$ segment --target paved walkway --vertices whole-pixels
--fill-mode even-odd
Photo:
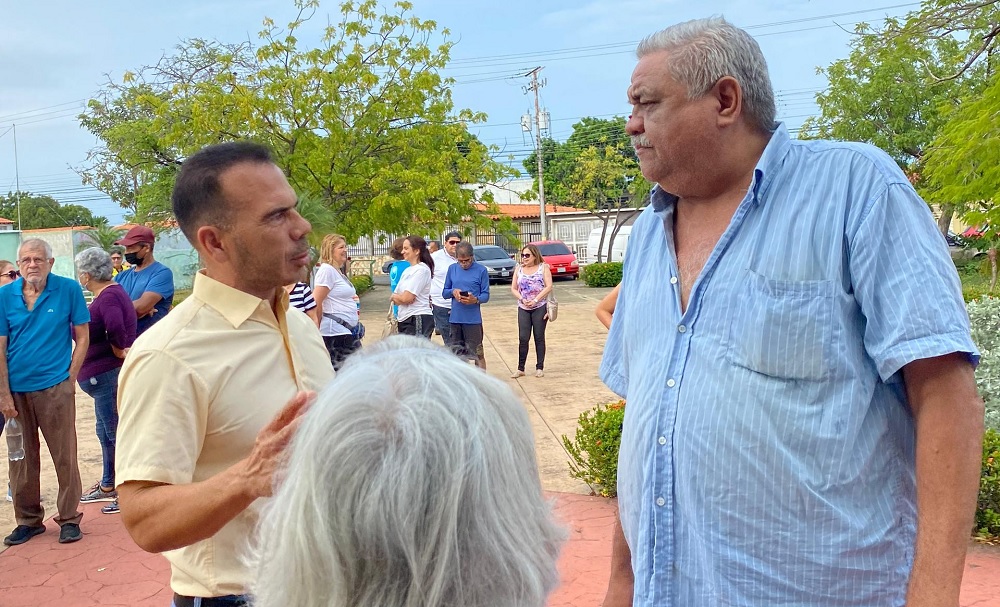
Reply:
[[[47,532],[23,545],[9,548],[0,554],[0,607],[115,607],[167,607],[170,603],[169,568],[163,556],[144,553],[133,543],[116,515],[102,515],[99,510],[102,504],[84,504],[83,541],[67,545],[58,544],[58,527],[49,520]],[[565,493],[550,493],[555,501],[555,515],[568,526],[568,541],[560,557],[559,567],[562,583],[549,601],[549,607],[600,607],[608,575],[610,556],[610,540],[615,514],[613,503],[605,499]],[[1000,549],[972,545],[967,560],[961,603],[962,607],[992,607],[1000,604]]]

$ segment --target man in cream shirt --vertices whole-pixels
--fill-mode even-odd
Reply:
[[[310,260],[306,236],[312,227],[296,210],[297,197],[265,147],[242,142],[209,146],[184,161],[171,198],[178,225],[199,252],[205,267],[195,278],[193,294],[138,339],[125,360],[120,382],[117,478],[123,522],[137,544],[149,552],[163,552],[171,564],[174,607],[244,605],[248,571],[241,560],[253,531],[262,497],[271,496],[275,470],[309,400],[334,376],[330,359],[314,324],[304,315],[288,309],[288,298],[282,286],[293,281]]]

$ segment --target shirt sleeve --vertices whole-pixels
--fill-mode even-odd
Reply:
[[[7,301],[6,294],[0,290],[0,337],[9,337],[9,323],[7,315]]]
[[[971,339],[968,318],[961,292],[961,284],[944,239],[938,230],[928,207],[908,183],[892,183],[876,193],[870,203],[861,208],[855,230],[848,232],[849,266],[856,299],[866,320],[864,343],[868,355],[875,363],[882,381],[888,381],[907,364],[913,361],[958,352],[965,353],[973,364],[978,363],[979,354]]]
[[[488,273],[485,267],[481,267],[479,280],[480,288],[477,298],[481,304],[488,302],[490,297],[490,285]]]
[[[312,289],[305,283],[301,283],[302,295],[303,309],[307,312],[315,309],[317,305],[314,299]]]
[[[91,319],[89,311],[82,290],[75,285],[71,285],[69,289],[71,293],[70,298],[70,317],[72,325],[77,326],[84,324],[89,323]]]
[[[109,342],[115,347],[121,349],[130,348],[135,339],[135,334],[134,330],[130,333],[127,328],[124,315],[126,312],[115,302],[107,302],[111,305],[102,305],[100,309],[100,313],[103,320]],[[135,314],[134,309],[131,305],[127,313]]]
[[[208,414],[208,388],[193,370],[172,355],[159,351],[137,351],[133,350],[123,365],[119,385],[119,429],[116,447],[116,481],[118,485],[130,481],[149,481],[173,484],[184,484],[192,482],[196,463],[203,446]]]
[[[336,284],[336,277],[334,268],[328,264],[323,263],[319,268],[316,273],[314,282],[316,286],[324,286],[331,290],[333,289]]]
[[[172,271],[164,265],[150,280],[146,287],[145,291],[155,293],[159,295],[165,300],[171,298],[174,293],[174,288]]]
[[[445,278],[444,285],[441,296],[446,299],[453,299],[454,297],[452,292],[454,288],[452,284],[453,271],[454,265],[448,268]]]

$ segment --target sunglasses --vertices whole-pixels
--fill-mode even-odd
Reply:
[[[532,256],[532,254],[530,253],[522,253],[521,256],[523,258],[527,258]]]
[[[449,245],[456,245],[460,243],[462,241],[460,240],[451,240],[447,241],[448,246]]]
[[[10,270],[10,271],[0,274],[0,275],[8,277],[10,280],[14,280],[20,276],[19,272],[14,270]]]

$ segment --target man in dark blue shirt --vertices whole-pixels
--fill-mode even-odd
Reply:
[[[449,267],[446,276],[442,297],[453,300],[450,315],[450,339],[448,344],[459,356],[472,360],[482,369],[486,368],[483,344],[484,333],[480,304],[485,303],[489,300],[489,278],[487,268],[474,260],[472,243],[464,241],[457,244],[455,249],[457,262]]]
[[[113,278],[125,289],[133,303],[138,318],[137,327],[137,336],[141,334],[155,323],[164,317],[171,308],[174,292],[173,277],[171,269],[154,259],[153,250],[155,237],[151,229],[145,226],[138,225],[131,228],[123,238],[114,243],[125,247],[125,259],[132,266],[127,270],[119,273]]]

